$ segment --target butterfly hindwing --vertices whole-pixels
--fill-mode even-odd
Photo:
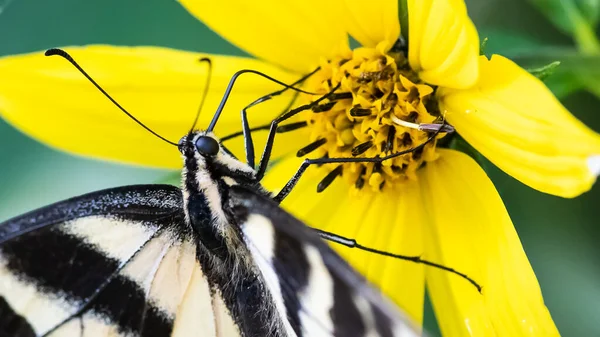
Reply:
[[[237,331],[227,309],[219,304],[220,298],[211,290],[197,258],[196,244],[185,225],[182,209],[181,189],[166,185],[144,185],[116,188],[86,195],[49,206],[8,221],[0,226],[0,336],[190,336],[190,330],[199,336],[219,336],[219,330]]]
[[[250,189],[234,186],[230,190],[232,206],[241,228],[246,242],[272,293],[279,310],[286,313],[289,323],[289,328],[298,336],[346,336],[350,337],[373,336],[389,337],[396,336],[417,336],[416,331],[401,314],[390,305],[358,274],[317,236],[314,232],[281,208],[273,201]]]

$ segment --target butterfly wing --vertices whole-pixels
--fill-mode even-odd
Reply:
[[[249,189],[239,186],[233,186],[230,191],[232,207],[236,219],[242,230],[244,239],[265,279],[275,300],[278,310],[288,316],[289,328],[299,336],[341,336],[345,337],[374,336],[388,337],[399,336],[421,336],[406,318],[376,291],[312,231],[301,222],[282,209],[272,200]]]
[[[224,336],[237,335],[237,330],[222,301],[210,288],[196,257],[196,245],[185,224],[182,208],[182,194],[180,189],[167,185],[140,185],[116,188],[93,193],[48,206],[0,224],[0,336]]]

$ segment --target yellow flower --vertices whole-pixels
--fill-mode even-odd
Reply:
[[[101,85],[148,126],[174,141],[190,128],[207,71],[197,60],[208,55],[215,65],[206,107],[216,106],[232,73],[245,67],[261,71],[290,84],[319,65],[321,69],[305,83],[305,89],[325,94],[339,84],[339,97],[325,101],[322,112],[305,112],[307,127],[277,135],[274,156],[281,158],[264,179],[267,188],[279,190],[302,163],[294,154],[309,144],[316,144],[308,157],[371,157],[396,152],[424,142],[429,135],[418,127],[446,119],[464,139],[504,171],[536,190],[570,198],[590,190],[600,170],[600,137],[575,119],[537,79],[503,56],[479,57],[479,39],[462,0],[408,0],[408,46],[399,44],[398,2],[392,0],[364,1],[243,1],[180,0],[189,11],[222,36],[259,59],[191,53],[163,48],[95,46],[67,49]],[[443,271],[351,249],[335,246],[349,261],[396,302],[417,322],[422,322],[425,287],[429,293],[444,336],[555,336],[559,334],[544,304],[539,286],[499,195],[482,169],[467,154],[440,147],[445,139],[440,137],[422,150],[378,164],[325,165],[307,172],[282,205],[311,225],[356,239],[363,245],[405,255],[415,255],[460,270],[484,286],[482,294],[462,278]],[[30,135],[50,145],[73,153],[157,167],[180,168],[178,153],[122,115],[64,60],[43,58],[42,52],[0,59],[0,112],[6,120]],[[215,131],[222,136],[240,129],[238,110],[258,97],[280,88],[257,77],[249,76],[239,82]],[[283,99],[255,106],[249,112],[253,125],[268,124],[288,103]],[[338,177],[321,194],[315,189],[325,176]],[[348,48],[348,33],[363,45],[359,49]],[[204,112],[198,125],[206,125],[212,114]],[[257,133],[259,145],[266,134]],[[239,138],[231,147],[240,150]]]

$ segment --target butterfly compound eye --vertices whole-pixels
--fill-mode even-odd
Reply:
[[[201,154],[207,156],[214,156],[218,154],[220,148],[218,143],[214,138],[206,136],[201,136],[196,140],[195,144],[197,151]]]

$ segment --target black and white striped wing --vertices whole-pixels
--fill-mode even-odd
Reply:
[[[141,185],[117,188],[93,193],[48,206],[0,224],[0,336],[87,336],[233,336],[237,334],[236,328],[229,316],[221,299],[211,291],[196,257],[196,246],[184,224],[181,190],[169,185]]]
[[[273,201],[251,190],[234,185],[230,192],[232,208],[243,233],[244,239],[270,289],[279,312],[288,317],[289,325],[285,328],[299,336],[382,337],[421,336],[407,318],[370,287],[364,278],[357,273],[318,237],[316,233],[282,209]]]

